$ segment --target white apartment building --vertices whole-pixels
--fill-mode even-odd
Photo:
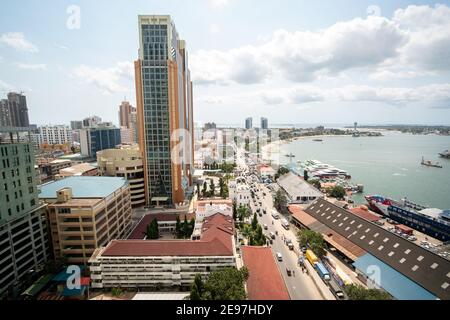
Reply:
[[[230,181],[229,184],[229,195],[232,200],[236,202],[237,208],[241,205],[246,205],[244,206],[250,205],[251,198],[251,194],[250,187],[245,183],[245,179],[239,179],[239,178],[234,181]]]
[[[210,272],[236,266],[236,255],[234,237],[234,224],[232,219],[219,213],[206,219],[203,224],[203,231],[200,240],[113,240],[105,247],[97,249],[89,260],[91,275],[91,284],[94,289],[112,288],[116,287],[140,289],[159,287],[174,287],[189,288],[197,273],[206,277]]]
[[[46,144],[52,145],[55,144],[72,144],[72,131],[69,126],[61,125],[48,125],[46,126],[42,126],[38,128],[37,138],[37,142],[39,146]]]

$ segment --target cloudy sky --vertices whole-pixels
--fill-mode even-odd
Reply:
[[[2,3],[0,22],[0,96],[4,97],[9,90],[24,91],[28,100],[31,122],[39,124],[61,124],[95,114],[117,124],[117,107],[125,97],[135,104],[134,74],[132,62],[137,58],[138,41],[137,14],[171,14],[181,37],[187,41],[190,54],[190,67],[194,81],[195,121],[237,124],[243,123],[245,117],[253,116],[255,123],[263,115],[272,123],[364,123],[368,124],[401,123],[450,124],[450,1],[410,1],[322,0],[312,1],[290,0],[149,0],[43,1],[19,0]]]

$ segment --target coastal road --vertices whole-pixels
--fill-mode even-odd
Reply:
[[[298,265],[298,254],[294,251],[289,249],[285,244],[283,240],[283,236],[291,239],[294,244],[298,247],[296,238],[292,231],[286,230],[281,226],[280,218],[276,220],[272,218],[271,213],[273,207],[273,203],[271,193],[264,185],[257,183],[257,187],[261,190],[256,193],[260,200],[256,200],[262,202],[262,206],[256,206],[251,202],[252,211],[256,211],[257,208],[265,209],[267,213],[257,219],[262,226],[267,225],[268,229],[263,232],[268,235],[272,232],[279,232],[271,246],[273,254],[277,263],[290,295],[291,299],[296,300],[324,300],[323,296],[310,275],[303,273],[301,269]],[[279,262],[275,256],[277,252],[282,253],[283,261]],[[294,272],[291,276],[287,276],[286,267]],[[330,295],[326,295],[325,299],[334,299],[330,291]],[[325,284],[323,290],[328,290]],[[267,195],[263,196],[263,191]]]

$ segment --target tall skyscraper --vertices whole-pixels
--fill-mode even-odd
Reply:
[[[127,127],[125,128],[131,129],[131,113],[136,111],[134,107],[127,101],[123,101],[119,107],[119,119],[120,127]]]
[[[34,168],[35,162],[34,152],[30,133],[19,131],[23,129],[0,127],[0,215],[0,297],[8,291],[13,294],[22,292],[31,283],[27,283],[27,277],[32,270],[37,271],[43,267],[49,259],[49,245],[45,214],[45,205],[38,201],[37,176]]]
[[[253,125],[252,122],[252,118],[250,117],[248,118],[246,118],[245,123],[245,128],[248,129],[252,129]]]
[[[262,117],[261,120],[261,129],[263,129],[267,130],[268,128],[268,119],[264,117]]]
[[[136,87],[138,127],[139,131],[138,138],[144,161],[147,203],[156,202],[174,204],[184,201],[187,188],[192,184],[191,166],[193,162],[193,111],[192,84],[188,67],[188,57],[185,41],[180,39],[171,17],[167,15],[148,15],[139,17],[139,29],[140,41],[139,58],[135,63]]]
[[[29,123],[28,110],[27,106],[26,97],[22,94],[11,92],[7,94],[7,99],[2,99],[0,102],[0,125],[4,127],[29,127]]]

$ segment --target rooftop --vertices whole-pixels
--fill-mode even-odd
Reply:
[[[250,300],[289,300],[290,298],[286,287],[272,253],[271,248],[267,247],[258,247],[242,246],[242,252],[243,262],[249,271],[249,277],[246,284],[247,286],[248,296]]]
[[[77,164],[67,168],[61,169],[60,168],[59,174],[62,176],[78,176],[82,175],[87,172],[96,169],[96,167],[89,163],[80,163],[82,164]],[[67,161],[71,161],[69,160],[64,160]]]
[[[146,232],[147,227],[155,217],[158,222],[175,222],[178,215],[182,223],[186,215],[187,222],[188,220],[189,222],[192,218],[196,218],[194,214],[185,214],[163,213],[159,213],[157,214],[148,214],[143,217],[139,222],[131,233],[128,239],[133,239],[135,240],[144,239]]]
[[[350,212],[351,212],[360,217],[371,222],[379,221],[381,218],[380,216],[369,210],[368,209],[366,206],[359,206],[361,207],[356,207],[351,209]]]
[[[118,189],[127,185],[127,181],[125,178],[117,177],[80,176],[70,177],[60,180],[47,183],[40,186],[39,199],[53,199],[57,197],[57,191],[63,188],[71,188],[72,192],[73,198],[104,198],[113,193]]]
[[[278,180],[278,184],[289,194],[289,196],[295,200],[298,197],[323,197],[322,193],[300,177],[291,172],[290,172],[285,175],[281,176]]]
[[[389,266],[418,284],[441,299],[450,299],[450,262],[436,254],[425,249],[397,235],[323,199],[318,199],[311,204],[305,211],[306,212],[341,236],[349,240]]]
[[[370,277],[372,276],[372,272],[366,272],[377,267],[379,271],[378,281],[377,285],[381,287],[395,298],[399,300],[436,300],[437,298],[431,293],[406,277],[402,274],[380,260],[370,254],[365,254],[353,264],[356,268]]]

